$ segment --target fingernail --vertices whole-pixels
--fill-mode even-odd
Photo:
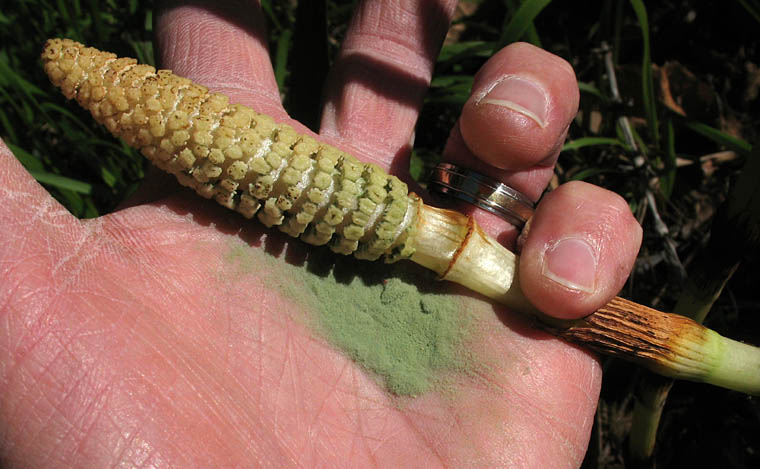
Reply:
[[[504,107],[530,118],[542,128],[546,127],[547,111],[547,98],[544,89],[531,80],[526,78],[515,76],[506,76],[496,82],[487,89],[481,98],[476,101],[476,105],[490,104]]]
[[[545,251],[542,272],[544,276],[568,288],[588,293],[594,293],[597,263],[596,253],[592,246],[584,239],[572,237],[560,240]]]

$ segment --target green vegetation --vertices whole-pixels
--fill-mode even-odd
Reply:
[[[516,38],[537,44],[567,59],[577,71],[581,93],[581,112],[573,125],[556,171],[556,184],[579,178],[608,188],[624,196],[646,231],[640,259],[623,296],[666,310],[673,308],[700,261],[714,251],[706,244],[714,216],[752,152],[760,127],[760,40],[756,33],[760,20],[758,0],[735,0],[714,5],[694,0],[665,0],[661,2],[602,0],[582,3],[544,0],[464,1],[436,65],[436,73],[420,119],[411,170],[420,179],[437,159],[471,87],[474,73],[493,52]],[[0,10],[0,135],[27,169],[77,217],[94,217],[108,212],[133,191],[143,175],[145,164],[140,156],[112,138],[78,107],[67,105],[61,95],[49,85],[39,64],[39,51],[47,37],[67,37],[152,64],[152,2],[18,0]],[[655,460],[662,467],[678,465],[753,467],[760,466],[759,403],[740,394],[701,385],[677,382],[662,407]],[[354,1],[334,1],[312,11],[300,11],[288,2],[263,1],[276,77],[289,111],[313,127],[319,112],[313,89],[319,89],[343,35]],[[586,466],[599,467],[623,464],[634,399],[636,369],[614,360],[606,360],[604,385]],[[738,257],[742,262],[705,320],[717,332],[757,344],[760,325],[756,284],[759,264],[749,250]],[[310,83],[300,83],[298,70],[308,59],[323,64]],[[716,269],[712,281],[722,286],[728,278],[725,270]],[[723,249],[746,247],[729,237]],[[759,176],[745,173],[743,178],[756,181]],[[735,218],[721,218],[719,223],[731,223]],[[312,18],[308,29],[305,24],[300,18]],[[308,34],[321,34],[317,41]]]
[[[58,92],[47,85],[45,76],[39,65],[41,46],[47,37],[65,36],[89,43],[96,43],[120,53],[153,63],[152,40],[152,12],[146,2],[80,1],[66,2],[21,0],[0,9],[0,43],[4,45],[0,51],[0,134],[25,167],[65,206],[78,217],[94,217],[111,210],[135,189],[142,177],[145,164],[141,156],[113,138],[103,129],[94,124],[88,113],[68,105]]]

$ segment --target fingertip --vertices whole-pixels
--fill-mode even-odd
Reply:
[[[538,308],[547,314],[564,319],[572,319],[585,316],[605,305],[621,290],[633,266],[641,241],[642,231],[624,200],[613,192],[583,182],[573,182],[564,185],[546,196],[539,206],[531,223],[530,232],[523,247],[520,265],[521,284],[527,298]]]
[[[571,66],[561,58],[529,44],[519,43],[510,45],[493,56],[483,67],[476,77],[471,96],[463,108],[460,125],[465,142],[472,152],[487,163],[497,168],[516,170],[539,164],[550,165],[554,163],[571,121],[577,112],[579,95],[576,78]]]
[[[432,2],[367,1],[358,2],[339,52],[331,69],[324,95],[324,105],[319,134],[353,145],[357,157],[365,161],[371,161],[386,169],[400,169],[402,160],[407,159],[411,148],[409,143],[432,76],[436,58],[457,5],[456,0],[445,0]],[[409,167],[403,167],[397,175],[405,177]]]
[[[159,8],[155,25],[155,34],[160,66],[203,85],[215,92],[219,92],[229,96],[232,102],[246,105],[280,120],[287,118],[281,101],[268,50],[265,24],[261,7],[255,2],[234,1],[230,2],[216,2],[203,0],[194,2],[167,1]]]

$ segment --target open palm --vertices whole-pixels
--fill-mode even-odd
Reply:
[[[309,327],[315,308],[293,295],[295,279],[326,283],[324,272],[314,272],[307,248],[298,241],[289,241],[184,190],[92,220],[77,221],[38,186],[2,144],[0,148],[0,229],[4,242],[0,249],[0,460],[18,466],[254,466],[457,466],[558,467],[579,465],[586,449],[602,373],[593,355],[530,328],[524,320],[442,283],[433,288],[452,291],[451,301],[479,326],[469,346],[487,363],[476,375],[455,376],[449,390],[412,397],[393,397],[368,373],[331,346]],[[432,63],[456,2],[366,2],[360,5],[339,58],[328,93],[321,133],[329,142],[393,171],[403,166]],[[536,198],[543,191],[578,100],[572,73],[561,59],[520,44],[493,57],[476,80],[474,95],[493,78],[550,68],[559,71],[546,85],[549,100],[543,126],[511,109],[466,109],[445,156],[488,172]],[[292,125],[281,106],[264,45],[257,7],[246,5],[211,10],[193,6],[167,9],[157,23],[164,66]],[[538,209],[525,249],[541,249],[535,239],[585,235],[599,240],[594,291],[580,291],[550,280],[524,275],[528,294],[545,293],[544,305],[568,304],[560,315],[580,315],[616,293],[631,267],[640,235],[623,203],[610,193],[583,184],[559,190]],[[507,241],[514,238],[513,228],[477,213],[487,230]],[[490,149],[474,148],[467,135],[498,132],[516,137],[489,142]],[[504,154],[505,162],[493,161],[493,154]],[[566,210],[583,206],[585,215]]]

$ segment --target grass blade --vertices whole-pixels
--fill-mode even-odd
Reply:
[[[599,99],[603,102],[607,101],[606,97],[599,88],[594,85],[590,83],[582,82],[578,82],[578,86],[581,93],[586,93],[591,95]]]
[[[497,50],[511,43],[518,41],[529,29],[533,25],[533,21],[537,16],[552,0],[526,0],[520,6],[512,17],[508,21],[503,29]]]
[[[0,109],[0,129],[2,129],[6,138],[10,141],[18,141],[18,137],[15,131],[14,126],[6,113],[3,109]],[[0,103],[2,103],[1,99]]]
[[[469,97],[473,82],[473,77],[470,75],[449,75],[438,77],[433,79],[430,86],[430,91],[425,99],[426,103],[440,103],[450,104],[459,107],[463,106]]]
[[[607,169],[601,168],[589,168],[580,171],[572,175],[568,180],[575,181],[584,181],[592,177],[600,174],[611,173],[612,171]]]
[[[287,66],[292,34],[291,35],[291,30],[284,30],[277,42],[277,47],[274,59],[274,71],[276,82],[281,93],[283,93],[285,84],[285,79],[287,75]]]
[[[133,49],[135,57],[137,58],[140,63],[148,64],[154,66],[156,65],[154,56],[153,45],[151,41],[141,41],[130,38],[127,41]]]
[[[541,47],[541,42],[540,37],[535,26],[533,22],[531,21],[522,39],[538,47]],[[508,0],[506,1],[510,14],[514,14],[518,8],[522,0]]]
[[[81,181],[43,171],[30,171],[30,173],[38,182],[52,186],[61,189],[88,195],[92,193],[92,185]]]
[[[656,102],[652,73],[651,54],[650,35],[647,11],[645,6],[642,0],[630,0],[638,20],[641,29],[643,42],[642,65],[642,91],[644,102],[644,106],[648,122],[652,144],[656,148],[660,147],[659,133]]]
[[[625,146],[624,142],[617,138],[601,137],[583,137],[568,142],[563,145],[562,152],[566,151],[577,150],[584,147],[593,146],[604,145]]]
[[[760,23],[760,3],[756,0],[738,0],[739,2],[744,8],[754,19]]]
[[[715,128],[700,122],[691,122],[685,121],[683,125],[693,131],[728,149],[732,150],[743,156],[748,156],[752,149],[752,145],[745,141],[730,135]]]
[[[444,45],[441,50],[437,59],[437,66],[444,67],[459,63],[464,59],[476,57],[486,59],[492,55],[496,44],[492,42],[480,41],[464,41],[455,43]]]
[[[14,155],[22,164],[28,171],[36,171],[40,172],[44,170],[44,167],[42,163],[39,158],[33,155],[22,148],[18,146],[8,142],[5,143]]]

